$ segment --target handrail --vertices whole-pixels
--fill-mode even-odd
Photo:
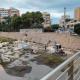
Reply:
[[[80,56],[80,52],[75,53],[72,57],[71,57],[65,61],[60,65],[52,71],[42,78],[39,80],[48,80],[51,76],[57,74],[55,73],[63,69],[68,65],[70,64],[68,63],[70,63],[76,59]]]

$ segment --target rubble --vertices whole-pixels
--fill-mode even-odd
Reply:
[[[25,43],[24,41],[16,41],[12,44],[10,44],[7,42],[0,43],[2,44],[2,47],[0,49],[0,57],[3,63],[4,62],[10,62],[20,57],[21,54],[23,54],[20,50],[24,49],[28,49],[29,47],[29,43]],[[9,44],[9,45],[8,46],[8,44]],[[4,45],[6,46],[3,46]]]

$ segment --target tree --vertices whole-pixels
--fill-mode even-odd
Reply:
[[[7,29],[6,24],[5,22],[1,22],[0,25],[0,31],[6,31],[6,27]]]
[[[11,17],[9,15],[8,17],[4,17],[5,21],[5,27],[6,25],[5,30],[6,31],[10,32],[11,30]],[[4,27],[4,26],[3,25],[3,27]]]
[[[19,29],[23,29],[32,28],[42,28],[42,22],[44,21],[43,18],[42,13],[38,11],[39,12],[28,12],[24,14],[23,14],[20,16],[14,15],[13,17],[9,17],[9,16],[4,18],[5,20],[5,22],[1,23],[0,24],[0,30],[3,31],[19,31]]]
[[[2,31],[3,26],[1,22],[0,23],[0,31]]]
[[[19,31],[19,30],[21,27],[22,21],[20,16],[13,16],[11,20],[11,30],[14,31]]]
[[[33,17],[33,18],[34,23],[32,24],[36,23],[38,24],[42,24],[42,23],[44,20],[41,13],[38,11],[37,13],[36,11]],[[32,14],[33,16],[33,13]]]
[[[60,24],[55,24],[53,25],[52,25],[43,29],[43,32],[53,32],[57,30],[57,28],[58,30],[60,26],[58,25]]]
[[[22,24],[23,28],[29,28],[31,25],[32,20],[30,16],[32,15],[28,12],[22,15]]]
[[[65,22],[67,22],[71,21],[71,19],[65,19]]]
[[[55,25],[51,25],[52,31],[56,31],[59,27],[59,24],[53,24]]]
[[[80,35],[80,23],[75,25],[74,26],[74,32]]]
[[[45,28],[44,27],[43,32],[52,32],[51,26]]]
[[[42,25],[43,20],[44,22],[42,15],[42,13],[40,12],[27,12],[27,13],[22,15],[22,19],[23,27],[26,28],[40,28]]]

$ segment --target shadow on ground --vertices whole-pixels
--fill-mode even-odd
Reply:
[[[4,70],[10,75],[14,76],[23,77],[26,73],[30,73],[32,69],[32,67],[28,66],[23,66],[25,67],[21,66],[16,66],[12,68],[8,68]]]
[[[10,75],[20,77],[25,77],[23,76],[27,73],[30,73],[32,69],[32,67],[28,65],[23,65],[17,66],[17,65],[13,67],[9,68],[8,67],[7,68],[8,64],[3,65],[2,63],[2,65],[6,73]]]

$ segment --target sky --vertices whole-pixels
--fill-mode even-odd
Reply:
[[[27,12],[28,11],[32,12],[30,11],[37,11],[46,12],[50,13],[51,17],[51,22],[57,24],[55,23],[59,23],[60,18],[63,14],[64,10],[64,7],[66,7],[66,13],[68,16],[69,14],[71,18],[74,18],[74,10],[76,7],[80,7],[80,0],[0,0],[0,7],[2,8],[6,8],[13,7],[19,9],[21,14]]]

